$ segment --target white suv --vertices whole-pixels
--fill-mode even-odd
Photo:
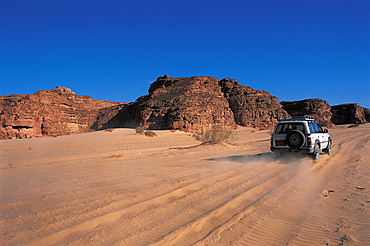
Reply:
[[[322,150],[329,155],[331,154],[332,140],[329,134],[327,129],[323,130],[319,123],[315,122],[314,117],[305,115],[306,116],[299,116],[291,118],[285,118],[279,119],[280,121],[276,126],[273,132],[271,139],[271,143],[270,149],[275,153],[279,154],[292,152],[299,153],[308,154],[315,160],[319,159],[320,150]]]

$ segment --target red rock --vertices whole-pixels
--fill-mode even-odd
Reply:
[[[256,90],[250,87],[242,85],[233,79],[225,79],[219,80],[213,77],[199,76],[183,78],[172,78],[167,75],[159,78],[151,84],[148,95],[139,98],[133,103],[118,103],[96,100],[88,96],[79,96],[67,88],[58,87],[52,90],[44,91],[39,91],[31,95],[20,95],[0,96],[0,139],[9,138],[22,138],[61,135],[86,132],[90,131],[115,127],[132,127],[143,126],[150,129],[178,129],[191,132],[196,132],[211,129],[216,125],[220,125],[227,129],[235,129],[237,125],[267,129],[273,127],[279,117],[293,115],[314,115],[317,121],[328,126],[335,124],[364,123],[367,111],[357,104],[347,104],[330,107],[327,102],[320,99],[310,99],[293,102],[283,102],[279,104],[278,99],[266,91]]]
[[[68,88],[58,87],[54,89],[45,91],[39,91],[30,95],[20,95],[0,96],[0,132],[8,138],[24,138],[82,133],[90,131],[90,128],[95,121],[97,113],[100,108],[107,107],[116,104],[108,101],[95,100],[88,96],[83,96],[77,95]]]
[[[324,126],[326,126],[331,127],[335,125],[331,122],[332,114],[330,105],[326,101],[319,99],[305,99],[307,100],[295,101],[284,101],[280,103],[284,106],[282,107],[292,116],[314,115],[315,120]]]
[[[121,110],[125,110],[130,104],[124,103],[105,108],[103,108],[99,109],[97,115],[96,120],[94,123],[91,128],[94,130],[105,129],[117,127],[119,127],[120,123],[119,113]]]
[[[198,132],[203,130],[212,129],[214,125],[220,125],[227,129],[235,129],[236,125],[248,126],[262,128],[270,128],[274,126],[279,116],[285,116],[289,115],[282,109],[282,106],[278,102],[277,98],[264,91],[257,91],[250,87],[244,86],[234,80],[226,79],[220,81],[216,78],[199,76],[184,78],[172,78],[167,75],[158,78],[149,88],[149,95],[141,97],[135,102],[128,105],[120,109],[117,115],[111,114],[112,117],[103,116],[99,116],[103,121],[97,123],[96,126],[115,127],[133,127],[142,126],[152,129],[178,129],[193,132]],[[101,113],[106,114],[110,112],[102,110]]]
[[[225,97],[228,101],[230,107],[234,114],[235,121],[238,125],[257,128],[269,129],[274,127],[279,117],[285,117],[289,115],[282,107],[279,103],[277,98],[265,91],[259,90],[255,90],[251,87],[245,86],[232,79],[221,79],[219,82]]]
[[[370,109],[368,108],[363,108],[364,110],[365,118],[367,122],[370,122]]]
[[[364,108],[362,108],[359,104],[355,103],[350,103],[352,104],[344,104],[333,106],[331,108],[332,116],[331,121],[335,124],[348,124],[357,123],[362,124],[366,122],[366,120]]]
[[[132,127],[143,126],[149,129],[179,129],[185,131],[193,132],[210,129],[215,125],[221,125],[227,129],[235,129],[236,125],[233,119],[233,114],[229,107],[226,99],[224,98],[216,78],[206,77],[172,78],[165,76],[161,76],[150,86],[149,95],[141,97],[121,110],[118,115],[111,119],[106,127]]]

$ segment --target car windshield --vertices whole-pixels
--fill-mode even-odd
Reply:
[[[288,133],[293,130],[298,130],[304,133],[305,133],[304,129],[304,125],[301,123],[280,123],[279,125],[278,123],[275,133],[278,134],[284,134]]]

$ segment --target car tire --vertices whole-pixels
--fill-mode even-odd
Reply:
[[[330,141],[329,140],[328,145],[324,150],[325,153],[329,155],[331,155],[332,149],[332,142]]]
[[[302,147],[305,141],[305,136],[302,132],[297,130],[292,130],[294,131],[289,132],[286,137],[286,142],[288,146],[294,149],[298,149],[298,148]]]
[[[312,159],[314,160],[318,160],[319,158],[320,152],[320,148],[318,144],[316,143],[315,142],[314,148],[314,152],[312,154]]]

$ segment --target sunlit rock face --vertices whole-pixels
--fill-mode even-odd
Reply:
[[[208,130],[218,125],[226,129],[235,129],[237,125],[265,129],[272,129],[280,117],[303,115],[313,115],[317,121],[326,126],[334,126],[334,124],[365,123],[370,111],[356,104],[344,104],[331,107],[326,101],[319,99],[312,99],[290,102],[278,102],[278,99],[267,92],[242,85],[233,79],[218,79],[213,77],[201,76],[173,78],[166,75],[160,77],[149,86],[148,94],[131,103],[119,103],[95,100],[88,96],[77,95],[68,88],[58,87],[51,90],[41,91],[28,95],[18,95],[0,96],[0,139],[38,137],[63,135],[88,132],[94,130],[118,127],[132,127],[143,126],[149,129],[177,129],[190,132],[198,132]]]
[[[103,128],[116,127],[130,127],[143,126],[150,129],[178,129],[191,132],[196,132],[210,129],[216,125],[220,125],[227,129],[235,129],[237,125],[261,128],[270,128],[274,126],[279,116],[286,116],[288,115],[279,103],[277,98],[264,91],[253,90],[253,88],[241,85],[237,81],[230,79],[226,79],[220,80],[213,77],[200,76],[181,78],[173,78],[166,75],[160,77],[154,82],[150,86],[148,95],[139,98],[135,102],[122,107],[116,115],[112,115],[110,111],[105,109],[100,111],[103,114],[98,116],[102,121],[95,124]],[[112,107],[112,111],[117,111],[117,107]],[[103,115],[111,114],[111,119]]]
[[[99,109],[117,104],[107,101],[95,100],[88,96],[83,96],[77,95],[68,88],[58,87],[51,90],[41,91],[28,95],[20,95],[0,96],[0,130],[2,138],[24,138],[62,135],[88,132],[93,123],[96,121],[96,116]]]

